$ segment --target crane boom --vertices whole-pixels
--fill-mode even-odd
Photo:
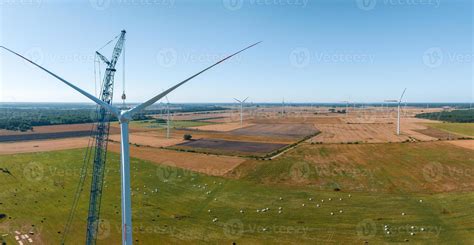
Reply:
[[[87,225],[86,245],[92,245],[96,243],[97,236],[100,219],[99,218],[100,214],[101,200],[103,188],[103,184],[105,169],[106,157],[111,115],[109,111],[103,107],[99,107],[97,112],[98,120],[95,132],[95,146],[93,167],[91,187]],[[100,99],[104,102],[110,105],[112,105],[115,69],[115,66],[122,51],[125,39],[125,30],[123,30],[114,48],[110,61],[106,62],[105,56],[100,58],[107,64],[107,66],[104,77]]]

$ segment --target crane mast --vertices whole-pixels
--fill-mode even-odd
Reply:
[[[110,125],[110,112],[102,107],[99,107],[97,111],[97,124],[94,135],[95,141],[95,146],[92,177],[87,225],[86,245],[96,244],[97,235],[100,219],[99,220],[103,186],[108,140]],[[104,76],[100,98],[100,99],[108,104],[112,104],[114,83],[114,76],[116,71],[115,66],[122,51],[125,39],[125,30],[122,30],[121,34],[115,46],[110,60],[98,52],[95,52],[107,66]]]

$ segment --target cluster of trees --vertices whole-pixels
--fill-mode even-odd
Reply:
[[[29,104],[4,104],[0,108],[0,129],[3,129],[19,131],[25,131],[32,130],[34,126],[40,126],[66,124],[92,123],[97,121],[97,112],[94,106],[78,104],[37,104],[31,103]],[[220,106],[204,104],[186,104],[180,105],[172,105],[171,112],[194,112],[222,110],[228,109]],[[152,119],[150,115],[155,114],[159,114],[163,112],[162,108],[158,109],[154,109],[146,110],[133,116],[133,120],[145,120]],[[110,121],[116,121],[117,117],[112,117]]]
[[[95,109],[75,109],[71,110],[63,109],[36,109],[0,108],[0,129],[20,131],[25,131],[32,130],[34,126],[41,126],[52,125],[67,124],[90,123],[97,121],[97,113]],[[151,118],[145,114],[137,114],[133,116],[133,120],[144,120]],[[110,121],[116,121],[117,119],[114,115]]]
[[[34,126],[38,126],[62,124],[85,123],[93,122],[95,119],[95,110],[85,109],[70,110],[56,109],[26,109],[0,108],[0,129],[15,130],[24,131],[31,130]]]
[[[466,110],[462,110],[444,111],[439,112],[425,113],[417,114],[416,117],[419,118],[429,119],[434,120],[438,120],[448,122],[452,122],[467,123],[474,122],[474,109],[470,109]]]

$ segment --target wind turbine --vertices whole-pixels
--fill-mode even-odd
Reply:
[[[406,88],[405,88],[402,93],[399,100],[385,100],[385,102],[391,102],[398,103],[397,114],[397,129],[396,131],[397,135],[400,135],[400,114],[401,106],[401,102],[406,90]]]
[[[400,114],[401,106],[401,102],[406,90],[406,87],[403,91],[401,96],[399,100],[398,99],[398,104],[397,121],[397,135],[400,135]]]
[[[243,100],[242,101],[235,98],[233,99],[236,100],[239,104],[240,102],[240,124],[242,128],[243,124],[243,105],[248,98],[248,97]]]
[[[116,107],[105,102],[83,90],[43,67],[21,55],[3,46],[0,47],[16,55],[51,75],[91,100],[117,117],[120,123],[121,137],[121,189],[122,231],[122,245],[132,245],[132,223],[131,200],[130,177],[130,166],[129,143],[129,129],[128,125],[131,120],[133,115],[143,110],[187,82],[208,70],[230,58],[260,43],[259,41],[222,59],[212,65],[182,81],[145,102],[129,109]]]

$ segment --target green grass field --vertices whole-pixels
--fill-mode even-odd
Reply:
[[[427,126],[438,129],[448,132],[459,134],[465,136],[469,136],[474,137],[474,123],[426,123]]]
[[[246,180],[259,184],[275,184],[295,186],[311,186],[316,189],[329,191],[338,188],[345,191],[353,191],[413,193],[434,193],[450,191],[466,191],[474,190],[474,151],[472,151],[443,142],[423,142],[419,143],[365,144],[344,144],[312,145],[308,143],[301,144],[295,149],[272,161],[248,160],[228,174],[229,177]]]
[[[134,240],[143,244],[169,243],[190,244],[218,243],[227,244],[270,244],[280,243],[312,244],[324,243],[343,244],[368,242],[372,243],[403,242],[407,239],[411,242],[427,244],[445,244],[449,243],[466,244],[474,240],[474,212],[468,211],[474,200],[474,192],[460,192],[432,194],[418,192],[402,191],[396,188],[391,191],[382,192],[366,187],[396,183],[389,171],[395,170],[398,164],[406,165],[423,159],[426,155],[414,158],[409,154],[401,157],[400,162],[378,162],[378,157],[369,164],[380,165],[382,169],[373,176],[372,183],[364,183],[365,188],[339,191],[308,185],[271,184],[267,181],[257,185],[255,178],[233,179],[206,176],[189,171],[161,166],[145,161],[132,159],[132,175]],[[9,216],[0,222],[0,234],[10,234],[3,239],[13,244],[12,235],[15,230],[27,232],[34,228],[37,235],[32,237],[37,240],[38,235],[44,244],[59,244],[68,214],[79,177],[83,149],[53,152],[0,156],[0,167],[9,169],[13,176],[0,172],[0,212]],[[108,158],[106,180],[101,212],[103,220],[99,234],[98,244],[120,244],[120,214],[119,155],[111,153]],[[84,244],[88,196],[89,187],[85,187],[73,228],[68,237],[68,244]],[[288,154],[289,159],[300,151],[330,157],[334,150],[305,145]],[[277,169],[289,167],[277,161],[261,161],[260,164],[275,164]],[[465,162],[456,165],[456,159],[451,165],[463,170]],[[255,174],[268,178],[259,167]],[[338,181],[331,174],[324,179]],[[395,165],[390,169],[383,169],[388,164]],[[384,229],[384,225],[388,225],[389,235]],[[256,212],[266,208],[270,210],[263,212]]]

